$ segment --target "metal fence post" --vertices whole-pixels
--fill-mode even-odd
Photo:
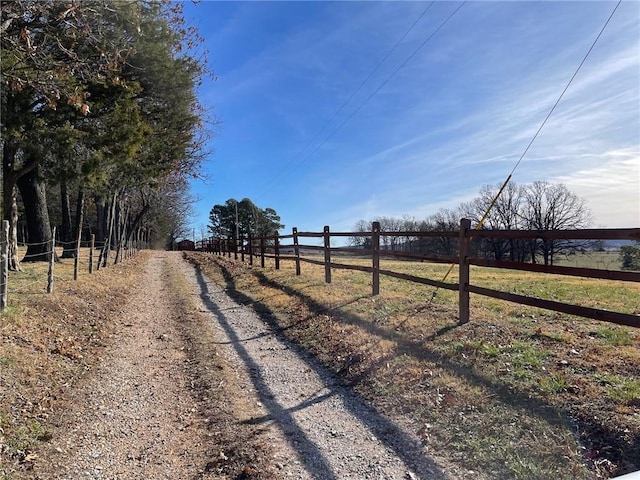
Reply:
[[[459,324],[464,324],[469,322],[470,315],[469,312],[469,253],[471,220],[464,218],[460,220],[459,243]]]

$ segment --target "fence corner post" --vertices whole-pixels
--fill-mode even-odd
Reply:
[[[293,227],[292,230],[294,249],[295,260],[295,264],[296,276],[301,276],[300,257],[299,244],[298,235],[298,231],[297,227]]]
[[[469,219],[463,218],[460,220],[459,243],[459,321],[459,325],[468,323],[470,319],[469,304],[469,261],[468,257],[469,253],[471,221]]]
[[[324,238],[324,257],[325,279],[326,283],[330,284],[332,280],[331,275],[331,257],[330,234],[330,227],[325,225],[323,230]]]
[[[380,260],[380,222],[372,222],[371,240],[372,262],[372,295],[378,295],[380,290],[379,282]]]
[[[3,220],[2,223],[0,238],[0,309],[3,313],[7,309],[8,273],[8,263],[9,257],[8,252],[9,224],[9,220]]]

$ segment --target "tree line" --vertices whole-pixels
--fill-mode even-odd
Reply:
[[[24,261],[46,260],[52,223],[58,225],[62,244],[69,245],[80,236],[92,233],[108,246],[124,244],[137,238],[160,242],[180,234],[190,207],[187,178],[197,175],[210,132],[205,127],[206,113],[196,97],[196,90],[205,75],[209,74],[205,53],[198,53],[202,38],[194,28],[186,26],[180,2],[135,0],[18,0],[1,2],[0,32],[1,36],[0,64],[3,219],[10,221],[10,268],[19,270],[18,237],[29,243]],[[62,256],[73,256],[73,248],[67,248]]]
[[[401,236],[381,236],[381,248],[452,256],[457,254],[458,242],[456,238],[442,237],[426,238],[412,237],[411,232],[459,231],[460,218],[470,218],[473,229],[482,222],[482,229],[530,230],[581,229],[591,225],[592,217],[584,199],[574,194],[564,184],[555,184],[544,181],[537,181],[531,184],[519,185],[510,181],[494,203],[496,196],[501,188],[500,184],[483,186],[476,198],[453,209],[442,209],[421,221],[410,216],[397,217],[378,217],[372,220],[380,222],[382,232],[406,232]],[[545,265],[552,265],[558,254],[571,253],[591,246],[581,242],[568,240],[528,239],[496,239],[484,238],[473,241],[474,254],[492,259],[536,263],[541,260]],[[350,237],[350,245],[367,249],[370,239],[366,237]],[[371,221],[359,220],[354,231],[364,233],[371,231]]]
[[[235,243],[240,239],[256,238],[260,237],[273,236],[276,231],[286,227],[281,222],[281,218],[273,208],[261,208],[254,204],[249,198],[245,198],[240,201],[230,198],[223,204],[213,205],[209,217],[210,222],[207,228],[209,234],[216,238],[232,239]]]

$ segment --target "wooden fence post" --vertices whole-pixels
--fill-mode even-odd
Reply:
[[[464,218],[460,220],[459,243],[459,324],[461,325],[469,322],[469,263],[468,259],[469,251],[470,238],[469,234],[471,226],[471,221]]]
[[[241,256],[241,260],[244,264],[245,258],[245,253],[244,244],[244,240],[242,235],[240,235],[240,245],[239,245]]]
[[[323,230],[324,236],[324,258],[325,278],[325,282],[331,284],[331,261],[330,238],[330,227],[325,225]]]
[[[0,310],[4,312],[7,308],[8,299],[7,301],[8,273],[8,263],[9,257],[8,252],[9,220],[3,220],[0,236]]]
[[[277,230],[274,233],[274,247],[275,265],[275,269],[278,270],[280,269],[280,261],[279,234]]]
[[[249,231],[248,236],[248,247],[249,261],[249,265],[253,266],[253,239],[251,234]]]
[[[47,286],[47,293],[52,293],[53,287],[54,275],[53,277],[55,258],[55,243],[56,227],[54,226],[52,231],[51,248],[49,255],[48,283]]]
[[[261,264],[261,268],[264,268],[265,266],[265,241],[264,236],[261,236],[260,239],[260,246]]]
[[[373,222],[372,225],[371,239],[372,257],[372,295],[379,295],[379,281],[380,259],[379,251],[380,249],[380,222]]]
[[[300,259],[299,244],[298,235],[298,231],[297,227],[293,227],[292,230],[294,247],[295,265],[296,272],[296,276],[301,276]]]
[[[238,261],[238,240],[239,240],[237,236],[234,236],[233,240],[234,254],[234,260]]]
[[[93,272],[94,255],[95,241],[95,234],[91,234],[90,241],[89,262],[89,273],[92,274]]]
[[[80,253],[82,228],[79,228],[79,232],[76,245],[76,251],[74,261],[74,280],[76,281],[78,280],[79,266]]]

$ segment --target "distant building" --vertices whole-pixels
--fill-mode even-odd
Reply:
[[[194,251],[195,249],[195,245],[193,241],[186,239],[185,239],[176,243],[176,249],[182,251],[184,250],[189,251]]]

